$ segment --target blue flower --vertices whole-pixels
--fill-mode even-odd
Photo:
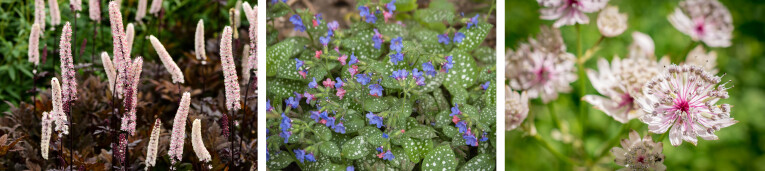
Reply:
[[[474,147],[478,146],[478,142],[476,138],[472,133],[468,131],[467,133],[463,134],[463,139],[467,140],[466,141],[466,144]]]
[[[289,131],[290,128],[291,130],[291,122],[292,122],[290,118],[288,117],[283,113],[282,112],[281,118],[282,116],[281,124],[280,122],[280,127],[282,131]]]
[[[463,121],[461,121],[457,123],[456,126],[458,129],[460,133],[465,133],[467,130],[467,124]]]
[[[305,156],[305,152],[304,150],[296,149],[292,151],[295,153],[295,157],[298,158],[296,159],[302,163],[304,162]]]
[[[435,75],[437,72],[434,68],[434,67],[431,62],[427,62],[422,64],[423,70],[424,71],[426,75],[435,76]]]
[[[365,6],[361,6],[357,8],[360,10],[360,13],[359,13],[362,18],[365,18],[365,21],[368,23],[375,23],[376,17],[373,13],[370,13],[369,8]]]
[[[317,87],[317,83],[315,77],[313,77],[313,81],[311,82],[309,82],[308,87],[311,88],[316,88]]]
[[[398,62],[403,60],[403,54],[401,53],[397,53],[390,55],[390,62],[394,63],[396,66],[398,63]]]
[[[482,138],[479,140],[483,142],[488,140],[488,137],[486,135],[488,134],[485,132],[483,132]]]
[[[393,75],[389,76],[397,80],[406,79],[407,75],[408,77],[408,72],[406,70],[402,69],[401,70],[395,71],[394,70],[392,74]]]
[[[488,81],[486,82],[485,83],[481,85],[483,91],[484,90],[488,89],[488,88],[490,85],[491,81]]]
[[[304,64],[305,63],[297,58],[295,58],[296,64],[296,70],[298,70],[299,72],[300,68],[300,66],[301,68]]]
[[[458,104],[455,104],[455,106],[451,108],[451,112],[453,112],[449,115],[452,116],[462,114],[462,113],[459,108]]]
[[[329,118],[328,115],[327,111],[322,111],[324,112],[321,112],[319,116],[320,116],[321,119],[325,119],[325,120]]]
[[[391,42],[390,49],[400,53],[402,50],[403,46],[402,41],[402,37],[398,37],[391,40]]]
[[[335,118],[333,117],[327,117],[325,125],[326,126],[330,128],[333,128],[335,125]]]
[[[442,69],[444,69],[447,74],[449,71],[453,66],[453,61],[452,56],[447,56],[446,59],[447,61],[444,65],[443,63]]]
[[[335,81],[336,79],[335,88],[337,89],[341,88],[343,85],[344,87],[344,83],[341,78],[337,77],[336,77]]]
[[[310,162],[316,162],[316,160],[313,154],[314,153],[310,153],[305,155],[305,160],[308,160]]]
[[[270,98],[268,101],[267,99],[267,103],[266,110],[268,111],[272,111],[273,109],[272,105],[271,107],[271,103]]]
[[[382,92],[383,88],[378,84],[373,84],[368,87],[370,90],[370,95],[375,96],[377,97],[382,96]]]
[[[284,131],[280,133],[280,137],[284,138],[284,143],[288,143],[288,140],[292,133],[290,132],[292,131]]]
[[[310,118],[315,120],[315,122],[319,122],[319,121],[321,118],[319,112],[320,111],[310,111],[310,114],[312,115],[309,116]]]
[[[346,133],[345,128],[342,122],[341,122],[337,124],[336,124],[334,128],[334,131],[337,133],[345,134]]]
[[[269,161],[270,160],[270,156],[269,151],[270,150],[266,149],[266,160]]]
[[[293,97],[289,97],[285,102],[286,104],[294,109],[298,107],[299,103],[299,99]]]
[[[419,77],[422,77],[423,75],[423,73],[416,68],[415,67],[412,71],[412,75],[414,79],[415,77],[415,79]]]
[[[462,33],[460,32],[456,32],[458,33],[455,33],[453,40],[454,43],[457,44],[462,42],[465,37],[466,36]]]
[[[346,169],[346,171],[355,171],[355,167],[353,166],[348,166]]]
[[[382,41],[383,36],[381,35],[377,29],[374,29],[375,34],[374,34],[372,38],[374,45],[375,48],[379,50],[381,47],[383,40]]]
[[[377,147],[376,149],[378,153],[382,153],[383,151],[384,150],[382,146]]]
[[[337,21],[334,21],[327,23],[327,27],[331,30],[337,30],[339,26],[338,22]]]
[[[359,74],[355,76],[357,77],[356,78],[357,82],[361,83],[363,85],[367,85],[371,80],[371,78],[367,75],[369,74]]]
[[[395,157],[389,149],[384,155],[383,153],[383,158],[384,160],[388,160],[390,161],[394,160]]]
[[[377,128],[381,128],[383,125],[383,118],[374,114],[370,112],[365,116],[369,119],[369,124],[378,126],[377,127]]]
[[[441,43],[445,43],[443,44],[448,45],[450,41],[449,40],[448,34],[446,33],[438,35],[438,42]]]
[[[469,29],[473,26],[477,26],[479,19],[478,21],[479,14],[476,14],[473,18],[472,17],[468,23],[467,28]]]
[[[328,44],[331,40],[331,39],[330,35],[326,35],[328,36],[320,37],[320,43],[325,46],[329,45]]]
[[[384,134],[383,132],[382,137],[388,139],[389,137],[389,135],[385,133]]]
[[[358,60],[356,56],[355,57],[355,53],[352,53],[351,57],[350,55],[350,60],[348,64],[348,65],[352,65],[358,63]]]
[[[387,4],[386,5],[387,9],[392,12],[396,10],[396,6],[395,4],[396,0],[393,0]]]
[[[290,22],[292,22],[295,26],[294,30],[295,30],[299,31],[304,32],[306,28],[305,27],[303,24],[302,20],[300,16],[296,14],[295,14],[289,18]]]

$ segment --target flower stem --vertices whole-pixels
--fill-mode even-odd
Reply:
[[[550,103],[546,105],[548,108],[553,124],[558,130],[562,130],[562,126],[560,122],[554,107],[554,103]]]
[[[608,150],[617,145],[619,141],[622,134],[627,133],[630,129],[630,123],[624,123],[626,124],[622,124],[621,127],[620,131],[605,144],[605,146],[603,146],[597,154],[598,154],[597,157],[595,157],[593,161],[596,163],[598,161],[606,155]]]
[[[678,64],[686,60],[686,59],[688,55],[694,46],[695,47],[698,43],[697,41],[693,41],[684,49],[683,54],[683,55],[677,57],[676,59],[679,59],[679,61],[675,61],[674,63],[678,63]]]
[[[657,140],[657,142],[661,142],[667,137],[668,133],[669,132],[666,132],[662,134]]]
[[[573,165],[576,163],[570,158],[569,158],[561,153],[559,152],[554,148],[544,139],[538,134],[532,136],[543,145],[542,146],[555,156],[561,160],[569,164]]]

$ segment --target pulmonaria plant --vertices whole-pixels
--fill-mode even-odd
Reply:
[[[359,3],[350,15],[352,22],[346,26],[326,16],[302,9],[290,10],[288,5],[282,1],[269,2],[267,13],[271,20],[288,22],[285,28],[276,29],[274,25],[268,25],[269,38],[267,53],[267,133],[267,157],[269,169],[337,170],[348,169],[371,170],[385,168],[395,170],[410,170],[417,166],[420,170],[494,169],[496,93],[494,62],[493,48],[482,44],[495,26],[487,22],[485,12],[461,17],[452,4],[445,1],[434,2],[427,8],[417,8],[417,2],[384,0],[379,3]],[[276,39],[279,32],[298,33],[305,36],[288,37],[282,40]],[[396,17],[400,15],[409,15],[413,17]]]

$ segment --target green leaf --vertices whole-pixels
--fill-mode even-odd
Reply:
[[[454,11],[442,9],[432,8],[428,8],[426,9],[419,9],[414,13],[415,18],[422,22],[429,23],[437,23],[446,21],[446,22],[450,23],[454,20],[455,16]]]
[[[315,124],[313,130],[314,128],[314,133],[321,139],[325,141],[328,141],[332,139],[332,131],[327,127],[321,124]]]
[[[366,138],[368,144],[372,147],[378,147],[382,145],[386,140],[386,139],[382,137],[382,133],[378,128],[370,126],[369,126],[362,128],[359,132],[360,135],[365,137],[365,140]]]
[[[294,161],[293,157],[286,151],[283,151],[279,152],[269,152],[270,155],[271,153],[270,159],[267,163],[267,167],[270,169],[279,170],[277,169],[282,169],[288,166],[288,165]]]
[[[331,164],[331,159],[326,155],[319,154],[315,154],[315,156],[316,162],[310,162],[306,160],[305,161],[303,164],[304,164],[304,170],[319,170],[319,169],[329,165]]]
[[[300,90],[302,86],[306,86],[302,83],[297,81],[284,79],[273,78],[269,78],[268,82],[269,86],[267,86],[267,92],[270,98],[270,96],[272,96],[276,97],[272,99],[283,99],[288,97],[293,96],[293,92],[296,92]],[[280,102],[274,102],[277,103],[282,103]]]
[[[462,42],[457,44],[457,47],[466,51],[471,51],[476,48],[481,44],[482,44],[485,39],[490,31],[494,26],[491,24],[482,21],[475,26],[470,28],[464,27],[458,31],[466,35]]]
[[[273,4],[268,3],[269,5],[268,9],[267,7],[268,14],[267,12],[267,17],[270,19],[283,16],[290,12],[289,5],[288,7],[286,3],[278,3],[271,5]]]
[[[448,110],[442,110],[441,112],[436,115],[436,127],[449,127],[452,122],[452,117],[448,115],[450,115],[450,111]]]
[[[267,55],[268,57],[266,61],[267,63],[267,76],[275,76],[278,72],[278,68],[279,64],[284,62],[288,60],[300,52],[294,48],[298,43],[295,41],[283,41],[267,48]],[[295,70],[295,68],[292,69]]]
[[[423,140],[410,138],[406,137],[404,141],[403,147],[410,161],[417,163],[433,148],[433,143],[431,139],[421,139]]]
[[[345,158],[353,160],[359,159],[368,154],[369,154],[370,150],[364,146],[368,143],[367,142],[363,136],[358,136],[348,141],[342,145],[342,156]]]
[[[343,121],[345,128],[346,126],[346,134],[349,134],[354,133],[358,131],[363,127],[364,127],[366,122],[365,118],[360,115],[356,113],[349,113],[344,116],[344,117],[346,121],[344,123]]]
[[[452,56],[453,64],[453,68],[451,68],[447,74],[444,82],[449,83],[444,85],[447,89],[452,88],[468,88],[474,85],[476,81],[476,77],[478,70],[475,62],[470,55],[460,51],[454,50],[449,54]]]
[[[364,105],[363,107],[365,111],[376,113],[386,110],[389,108],[388,104],[380,98],[375,97],[371,97],[364,100]]]
[[[429,139],[437,137],[434,131],[429,127],[419,126],[417,127],[412,128],[414,129],[407,130],[405,134],[410,137],[420,139]]]
[[[330,141],[324,141],[326,142],[322,142],[319,149],[320,153],[332,157],[340,157],[340,149],[334,142]]]
[[[460,138],[458,130],[455,126],[449,125],[447,125],[442,127],[442,133],[448,137],[453,139],[457,138]]]
[[[479,154],[471,159],[463,165],[460,169],[460,171],[488,171],[495,170],[495,166],[496,166],[495,160],[493,156],[489,154]]]
[[[486,46],[480,46],[474,51],[473,52],[473,56],[480,62],[484,64],[495,64],[496,60],[496,54],[494,49],[490,47]]]
[[[396,6],[396,11],[399,12],[405,12],[417,9],[418,5],[417,4],[417,0],[397,0],[395,4]],[[384,2],[387,3],[391,1],[389,1]]]
[[[344,166],[332,163],[332,164],[325,165],[325,166],[320,169],[320,170],[325,171],[345,171],[346,167]]]
[[[421,170],[426,171],[431,171],[452,170],[456,170],[457,162],[456,157],[453,152],[449,145],[443,145],[437,147],[429,152],[421,164]]]

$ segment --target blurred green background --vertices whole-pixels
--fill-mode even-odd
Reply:
[[[731,116],[740,122],[730,127],[722,129],[716,133],[720,139],[713,141],[699,140],[698,147],[686,142],[676,148],[670,145],[668,138],[664,139],[665,164],[669,170],[765,170],[765,104],[765,62],[763,50],[765,33],[765,0],[720,0],[730,11],[733,18],[735,27],[731,46],[726,48],[710,48],[718,54],[717,65],[720,74],[727,74],[722,80],[732,80],[733,88],[729,90],[730,98],[719,102],[733,105]],[[572,84],[574,91],[562,95],[548,106],[544,105],[537,99],[531,101],[531,111],[529,115],[536,115],[535,122],[539,134],[553,148],[569,158],[573,159],[575,164],[569,164],[557,158],[538,141],[518,129],[506,133],[505,157],[507,170],[570,170],[574,169],[599,170],[615,170],[623,167],[613,164],[613,156],[609,151],[600,161],[593,161],[609,140],[617,136],[622,124],[614,120],[589,104],[585,104],[588,110],[586,116],[579,113],[579,94],[582,89],[579,83],[580,79]],[[601,49],[585,64],[585,68],[596,68],[596,58],[604,57],[610,60],[615,55],[625,57],[632,40],[631,33],[636,30],[650,35],[655,43],[655,54],[659,57],[667,55],[673,58],[684,56],[689,45],[692,41],[689,37],[676,30],[666,18],[679,4],[680,0],[639,0],[635,1],[611,0],[608,4],[619,7],[620,12],[628,15],[629,28],[620,36],[605,39],[600,45]],[[540,25],[552,25],[553,20],[539,20],[539,6],[535,0],[506,0],[506,48],[514,49],[522,42],[527,42],[527,38],[538,34]],[[597,13],[590,13],[590,24],[581,26],[583,51],[592,46],[600,37],[596,24]],[[577,35],[575,26],[563,26],[561,32],[570,53],[577,54]],[[553,133],[549,110],[554,109],[569,130],[564,129],[563,133]],[[647,126],[636,119],[631,121],[629,127],[636,130],[642,135],[647,134]],[[598,94],[586,79],[585,94]],[[579,120],[586,120],[584,128]],[[626,134],[621,134],[619,138],[627,138]],[[653,135],[655,141],[660,135]]]

